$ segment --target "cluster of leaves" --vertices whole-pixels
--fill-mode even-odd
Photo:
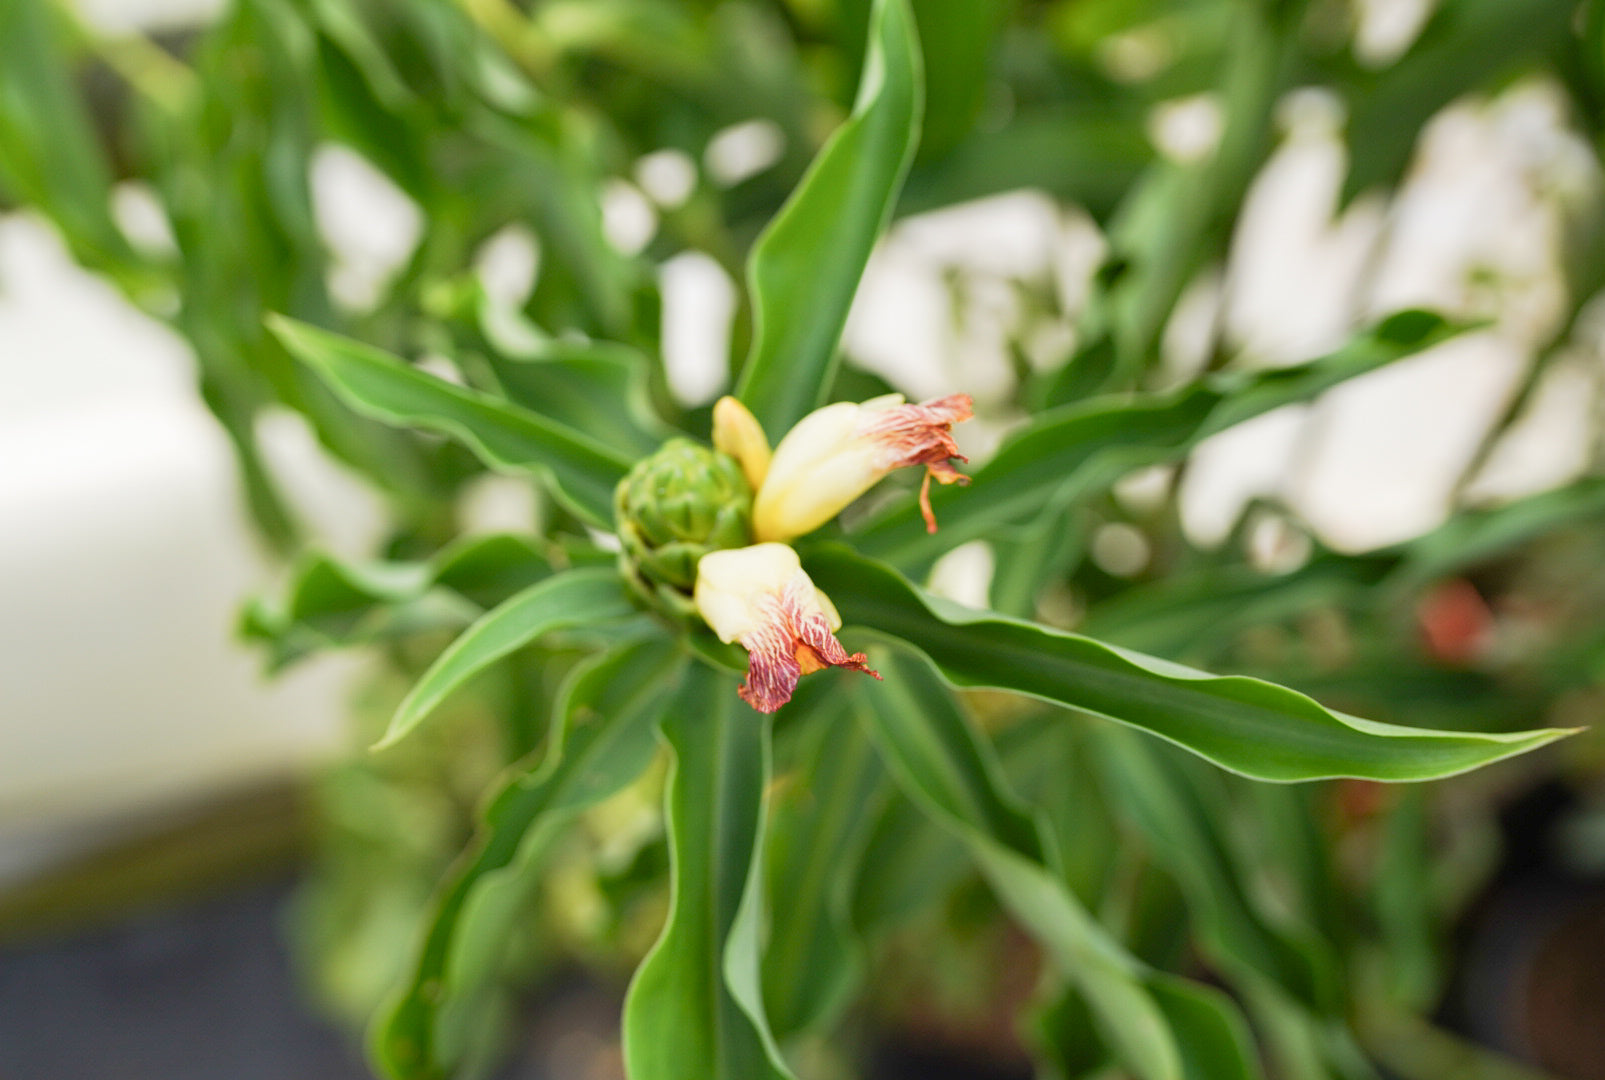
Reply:
[[[381,763],[412,750],[447,802],[500,771],[467,836],[460,812],[404,860],[416,879],[442,873],[442,852],[463,849],[429,899],[416,887],[383,910],[411,942],[402,972],[379,961],[361,983],[398,982],[371,1029],[373,1062],[390,1077],[439,1077],[481,1064],[549,883],[578,822],[661,781],[666,848],[642,842],[592,879],[617,912],[668,889],[661,931],[632,976],[622,1028],[632,1078],[793,1076],[794,1049],[835,1029],[869,978],[873,955],[978,877],[1044,958],[1029,1025],[1044,1074],[1077,1077],[1116,1067],[1140,1079],[1372,1076],[1371,1017],[1429,1009],[1438,987],[1430,813],[1415,794],[1379,823],[1335,813],[1326,781],[1443,778],[1544,745],[1560,732],[1533,728],[1551,700],[1596,685],[1604,634],[1576,580],[1561,626],[1569,648],[1523,655],[1497,670],[1433,658],[1410,621],[1424,592],[1568,530],[1587,565],[1604,503],[1597,479],[1450,524],[1399,549],[1352,557],[1319,549],[1291,574],[1255,570],[1236,542],[1206,553],[1185,544],[1172,500],[1139,525],[1165,557],[1132,587],[1085,557],[1094,524],[1124,514],[1109,490],[1135,468],[1183,461],[1202,439],[1443,342],[1464,328],[1425,312],[1399,312],[1329,354],[1273,373],[1211,369],[1156,389],[1160,338],[1188,281],[1222,260],[1247,189],[1273,147],[1273,110],[1290,89],[1318,81],[1347,104],[1351,190],[1399,184],[1421,125],[1446,103],[1535,66],[1559,72],[1590,135],[1601,124],[1604,19],[1597,4],[1446,0],[1405,55],[1376,71],[1352,60],[1336,4],[1299,0],[734,2],[238,0],[207,31],[169,51],[141,37],[97,37],[48,4],[0,2],[0,186],[53,219],[75,255],[185,334],[199,361],[201,392],[235,442],[256,521],[287,550],[303,532],[258,451],[256,419],[268,405],[294,408],[330,450],[390,495],[394,539],[371,564],[303,554],[283,600],[252,604],[244,625],[280,665],[335,646],[380,645],[412,683],[385,732]],[[1037,188],[1089,212],[1110,245],[1068,354],[1046,369],[1021,368],[1012,405],[1029,414],[963,488],[935,492],[941,532],[928,535],[906,492],[801,545],[805,564],[885,683],[814,676],[772,724],[737,701],[730,652],[638,610],[597,537],[611,528],[612,491],[631,463],[676,432],[706,438],[707,410],[675,401],[664,372],[655,263],[701,250],[748,284],[733,327],[731,384],[772,433],[820,404],[888,389],[841,359],[837,342],[870,251],[893,216],[1021,187]],[[423,211],[421,241],[371,305],[334,301],[307,173],[328,142],[358,152]],[[644,155],[673,148],[694,164],[721,130],[758,118],[783,146],[772,166],[732,184],[704,171],[635,255],[606,240],[598,193]],[[539,520],[519,535],[457,536],[455,509],[467,485],[487,471],[527,478],[541,493]],[[1155,155],[1144,131],[1153,104],[1201,90],[1217,93],[1224,124],[1214,153],[1186,163]],[[537,237],[540,273],[516,312],[497,309],[473,269],[480,247],[511,224]],[[952,606],[916,586],[945,552],[974,539],[995,549],[994,613]],[[134,246],[112,214],[116,183],[145,182],[172,227],[167,248]],[[392,773],[344,809],[370,835],[417,823]],[[470,768],[439,768],[462,744],[428,735],[468,701],[493,719]],[[1170,61],[1142,78],[1111,76],[1106,46],[1136,32],[1158,36]],[[1546,357],[1561,345],[1605,263],[1584,243],[1571,267],[1573,308]],[[1340,833],[1373,841],[1376,887],[1346,877],[1333,854]],[[1261,678],[1207,676],[1178,659],[1267,676],[1396,723],[1361,720]],[[1298,622],[1317,611],[1361,645],[1335,662]],[[1084,602],[1077,634],[1036,619],[1066,589]],[[110,85],[108,131],[80,88]]]

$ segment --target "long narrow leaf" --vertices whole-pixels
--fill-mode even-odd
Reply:
[[[459,439],[495,469],[543,475],[563,505],[593,525],[606,526],[611,522],[612,493],[630,464],[622,455],[585,435],[518,406],[434,377],[377,348],[280,316],[272,316],[268,324],[287,349],[313,368],[352,408],[365,415],[396,426],[414,426],[439,431]]]
[[[1287,404],[1305,401],[1342,382],[1418,352],[1455,334],[1460,329],[1425,311],[1400,312],[1331,355],[1304,365],[1249,375],[1223,375],[1170,392],[1133,398],[1102,398],[1048,412],[1009,439],[966,488],[942,487],[930,493],[942,530],[930,535],[910,500],[877,517],[854,536],[860,549],[904,566],[927,565],[949,548],[970,540],[992,538],[1012,526],[1025,525],[1136,468],[1169,461],[1225,428]]]
[[[721,673],[698,664],[660,728],[675,758],[665,802],[672,866],[672,900],[664,931],[632,979],[625,1006],[623,1040],[626,1068],[631,1080],[791,1080],[766,1027],[757,991],[759,913],[749,895],[762,893],[757,872],[769,770],[768,725],[737,704]]]
[[[434,662],[404,698],[376,749],[392,745],[413,729],[453,691],[490,664],[547,633],[625,618],[636,613],[614,569],[597,567],[571,570],[533,585],[483,616],[458,637]]]
[[[837,545],[821,545],[805,563],[814,582],[832,597],[847,625],[878,631],[913,645],[934,660],[946,678],[957,685],[999,688],[1118,720],[1170,740],[1231,771],[1259,779],[1283,782],[1342,777],[1395,781],[1429,779],[1452,775],[1542,746],[1569,732],[1553,729],[1497,734],[1420,730],[1359,719],[1332,712],[1293,690],[1252,678],[1215,676],[1075,635],[963,607],[921,593],[893,571]]]
[[[1243,1025],[1227,1023],[1230,1010],[1219,1000],[1183,997],[1188,1020],[1210,1046],[1209,1061],[1192,1065],[1173,1036],[1167,1012],[1148,985],[1153,976],[1097,923],[1044,861],[1038,827],[1007,792],[992,748],[972,730],[927,663],[894,653],[877,653],[876,660],[888,677],[885,687],[857,687],[861,713],[890,769],[906,792],[962,840],[1002,901],[1043,946],[1063,974],[1074,981],[1097,1018],[1099,1028],[1124,1064],[1142,1079],[1254,1077]],[[1221,1047],[1238,1045],[1234,1054]]]
[[[468,537],[447,547],[429,560],[410,562],[350,562],[322,552],[303,557],[293,569],[283,600],[256,598],[247,605],[241,617],[241,635],[267,646],[275,670],[311,653],[330,648],[379,641],[425,630],[464,626],[483,610],[550,575],[553,569],[545,554],[525,536],[508,534]]]
[[[1100,729],[1104,786],[1123,813],[1137,825],[1150,852],[1178,881],[1186,893],[1197,932],[1217,961],[1234,975],[1270,980],[1317,1012],[1335,1014],[1340,1004],[1335,958],[1318,938],[1269,924],[1250,896],[1228,853],[1219,822],[1213,820],[1187,772],[1168,761],[1163,746],[1107,724]]]
[[[788,201],[755,245],[748,266],[749,287],[755,314],[755,336],[736,393],[776,438],[821,403],[833,375],[838,340],[870,251],[889,218],[918,141],[922,106],[921,57],[907,0],[877,0],[870,21],[869,47],[853,115],[829,139]]]
[[[405,986],[377,1021],[369,1044],[374,1061],[392,1080],[415,1080],[442,1075],[450,1066],[453,1049],[441,1031],[453,1019],[442,1011],[460,1012],[477,1004],[478,973],[492,974],[499,943],[525,900],[534,872],[552,841],[577,812],[622,788],[642,771],[656,751],[655,725],[683,671],[684,655],[664,639],[630,644],[586,664],[564,687],[551,743],[537,769],[515,772],[486,807],[478,837],[435,901],[428,929]]]
[[[886,791],[883,771],[872,747],[848,710],[833,707],[824,715],[794,717],[790,723],[805,722],[807,743],[793,773],[782,773],[775,793],[766,844],[768,894],[771,898],[771,924],[762,964],[764,999],[777,1038],[827,1026],[845,1005],[861,975],[862,951],[850,925],[846,905],[873,816]]]

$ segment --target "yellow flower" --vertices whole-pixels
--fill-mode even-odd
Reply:
[[[700,558],[694,594],[695,607],[722,642],[738,642],[749,654],[749,670],[739,696],[760,712],[771,713],[790,700],[800,676],[831,666],[846,667],[881,678],[867,666],[864,653],[848,654],[834,636],[842,621],[828,598],[813,585],[792,548],[781,543],[762,543],[745,548],[714,551]]]
[[[957,394],[918,404],[905,404],[901,395],[888,395],[860,404],[840,403],[827,406],[804,417],[779,443],[757,490],[753,516],[753,534],[758,541],[782,541],[809,532],[831,519],[893,469],[923,464],[927,470],[919,501],[929,532],[937,531],[929,500],[929,484],[933,477],[943,484],[969,481],[952,466],[950,459],[965,461],[951,435],[951,425],[973,416],[971,397]]]

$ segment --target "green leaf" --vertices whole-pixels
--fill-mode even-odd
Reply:
[[[1246,1079],[1263,1076],[1262,1069],[1253,1049],[1254,1040],[1240,1010],[1228,996],[1213,987],[1162,972],[1149,974],[1146,986],[1170,1026],[1182,1055],[1183,1074],[1189,1080]]]
[[[776,440],[805,414],[820,405],[832,379],[838,340],[870,251],[888,221],[918,142],[921,110],[921,61],[913,20],[905,0],[877,0],[870,21],[869,49],[853,113],[827,142],[790,198],[754,246],[748,265],[748,283],[754,309],[756,334],[736,392]]]
[[[530,540],[517,534],[464,537],[424,562],[350,562],[320,552],[303,557],[293,569],[285,598],[277,603],[261,597],[249,602],[241,615],[241,635],[268,646],[273,671],[323,649],[375,642],[426,630],[464,626],[486,608],[552,574],[549,558]]]
[[[922,157],[935,157],[947,152],[969,132],[981,110],[988,92],[999,33],[1012,17],[1014,4],[1008,0],[912,0],[926,76],[923,84],[925,105],[919,151]]]
[[[1531,540],[1555,534],[1559,530],[1605,518],[1605,478],[1588,477],[1570,484],[1512,502],[1496,508],[1459,514],[1435,530],[1404,546],[1398,568],[1388,581],[1389,589],[1415,589],[1436,579],[1497,556]]]
[[[1081,204],[1098,219],[1103,221],[1153,157],[1153,145],[1144,132],[1144,111],[1122,103],[1079,103],[1025,108],[1002,129],[972,134],[942,158],[915,163],[897,208],[901,216],[933,210],[958,203],[1028,187],[1045,191],[1065,201]]]
[[[731,691],[726,673],[699,665],[692,669],[682,692],[660,727],[675,760],[665,798],[672,869],[672,898],[667,922],[657,942],[635,973],[624,1005],[623,1047],[627,1072],[632,1080],[791,1080],[764,1021],[758,985],[758,932],[760,924],[762,836],[769,768],[769,719],[750,712]]]
[[[1211,675],[1071,634],[961,606],[923,594],[889,568],[838,545],[820,545],[804,563],[815,584],[833,599],[846,624],[876,631],[909,643],[929,656],[952,684],[1008,690],[1120,721],[1165,738],[1229,770],[1253,778],[1282,782],[1344,777],[1392,781],[1433,779],[1462,772],[1551,743],[1569,732],[1553,729],[1494,734],[1420,730],[1359,719],[1332,712],[1300,693],[1250,677]]]
[[[899,502],[854,534],[860,549],[903,566],[926,566],[945,551],[968,540],[996,538],[1014,526],[1024,526],[1139,467],[1173,460],[1209,436],[1281,406],[1310,399],[1333,386],[1442,342],[1462,330],[1425,311],[1399,312],[1329,356],[1303,365],[1253,374],[1232,373],[1216,376],[1167,393],[1093,400],[1047,412],[1007,440],[992,459],[976,471],[968,487],[938,487],[930,493],[941,531],[929,535],[910,498]]]
[[[465,852],[434,902],[427,931],[404,988],[376,1020],[369,1046],[376,1066],[394,1080],[421,1080],[445,1075],[461,1052],[451,1034],[496,976],[499,951],[513,920],[523,912],[544,856],[565,825],[581,810],[620,790],[641,773],[656,752],[655,726],[683,673],[686,657],[678,648],[663,638],[626,645],[586,663],[564,684],[550,745],[537,766],[517,768],[487,805],[473,846]]]
[[[1254,1076],[1247,1050],[1238,1050],[1236,1071],[1223,1069],[1232,1059],[1212,1049],[1212,1068],[1189,1070],[1163,1010],[1148,984],[1153,976],[1096,922],[1058,876],[1044,864],[1042,842],[1036,824],[1005,789],[1000,766],[989,744],[975,733],[925,661],[878,650],[874,660],[887,676],[885,686],[857,686],[854,692],[863,718],[894,777],[907,794],[959,837],[1009,910],[1044,947],[1062,974],[1076,983],[1096,1018],[1099,1028],[1121,1061],[1143,1080],[1173,1080],[1184,1077]],[[1220,1025],[1217,1030],[1199,1032],[1216,1047],[1242,1040],[1242,1028]],[[1189,1012],[1188,1018],[1207,1029],[1205,1016]],[[1229,1015],[1224,1005],[1215,1019]]]
[[[1347,133],[1350,167],[1343,191],[1343,202],[1374,185],[1394,186],[1402,177],[1421,129],[1436,112],[1457,98],[1480,87],[1490,87],[1508,72],[1530,62],[1566,37],[1579,6],[1572,0],[1534,0],[1516,5],[1501,0],[1460,0],[1439,5],[1406,55],[1350,93],[1350,117]]]
[[[1205,656],[1225,649],[1245,627],[1275,622],[1326,606],[1344,606],[1376,596],[1371,590],[1386,574],[1395,560],[1371,554],[1351,558],[1322,551],[1297,570],[1279,575],[1244,566],[1210,566],[1194,571],[1184,571],[1130,587],[1091,607],[1078,628],[1086,634],[1115,644],[1173,658]]]
[[[857,882],[860,857],[885,790],[884,775],[873,749],[848,709],[830,708],[788,718],[788,723],[806,725],[801,738],[807,740],[792,770],[781,774],[774,795],[767,838],[767,892],[771,899],[771,924],[762,964],[764,999],[775,1036],[781,1040],[804,1030],[826,1028],[844,1007],[862,975],[861,947],[847,914],[847,897]],[[822,704],[833,705],[837,696],[831,693]]]
[[[1162,746],[1142,740],[1129,731],[1107,726],[1099,728],[1104,787],[1121,812],[1136,825],[1157,862],[1176,877],[1187,896],[1196,931],[1214,957],[1236,976],[1270,980],[1317,1012],[1334,1015],[1341,1006],[1335,959],[1317,938],[1270,925],[1251,898],[1222,835],[1222,824],[1212,816],[1189,771],[1168,760]]]
[[[861,938],[870,938],[899,927],[949,894],[969,871],[962,844],[946,830],[935,825],[926,814],[896,790],[888,790],[882,810],[871,822],[861,861],[861,867],[850,901],[851,926]]]
[[[627,450],[632,456],[645,457],[675,433],[653,413],[649,396],[647,359],[631,348],[607,342],[579,342],[555,339],[543,341],[526,355],[506,355],[492,351],[487,358],[506,397],[607,445]]]
[[[399,358],[371,346],[280,316],[269,316],[269,326],[285,347],[316,371],[355,411],[395,426],[416,426],[445,433],[463,442],[491,467],[515,473],[533,473],[543,477],[564,507],[595,526],[610,527],[613,489],[627,470],[630,462],[616,451],[579,432],[503,400],[453,384],[409,366]]]
[[[529,587],[478,619],[441,654],[406,695],[375,750],[395,744],[432,712],[450,693],[493,662],[548,633],[627,618],[637,613],[614,569],[597,567],[570,570]]]
[[[0,3],[0,181],[17,197],[39,207],[57,223],[76,257],[93,268],[126,273],[138,262],[112,217],[110,168],[88,110],[75,84],[54,5],[33,0]]]

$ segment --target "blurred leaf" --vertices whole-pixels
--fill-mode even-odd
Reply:
[[[1461,331],[1430,312],[1410,311],[1396,314],[1331,355],[1304,365],[1251,374],[1224,374],[1165,393],[1093,400],[1043,413],[1011,437],[975,475],[969,487],[938,487],[930,493],[941,531],[930,535],[909,498],[877,516],[853,536],[861,550],[907,567],[926,567],[945,551],[971,539],[996,539],[1012,526],[1026,525],[1141,466],[1171,461],[1208,436],[1283,405],[1305,401],[1342,382],[1421,351]]]
[[[277,670],[300,658],[323,649],[377,641],[421,630],[465,625],[482,610],[551,574],[549,558],[529,539],[516,535],[465,536],[428,561],[351,563],[321,552],[303,557],[292,571],[286,597],[279,603],[259,597],[248,603],[241,617],[241,635],[269,646],[272,669]]]
[[[883,775],[873,750],[849,711],[825,702],[825,714],[791,718],[808,724],[806,749],[792,770],[778,777],[767,840],[771,925],[763,958],[764,996],[775,1037],[783,1039],[802,1031],[828,1027],[846,1004],[862,976],[861,948],[848,917],[847,901],[858,879],[856,869],[883,793]]]
[[[996,734],[997,751],[1011,787],[1035,810],[1039,825],[1056,850],[1061,877],[1084,904],[1095,905],[1109,890],[1116,863],[1123,849],[1112,811],[1099,789],[1091,728],[1065,725],[1055,709],[1041,708],[1034,714],[1012,724]]]
[[[40,208],[56,222],[76,258],[96,269],[125,276],[138,261],[111,214],[112,174],[91,118],[74,82],[57,10],[41,0],[0,0],[0,183],[16,197]]]
[[[492,350],[486,356],[507,398],[633,457],[644,457],[658,448],[674,432],[655,415],[649,397],[649,360],[631,348],[607,342],[581,343],[556,339],[541,342],[529,355],[510,355]]]
[[[1431,871],[1435,856],[1425,798],[1418,789],[1404,790],[1382,824],[1382,846],[1370,897],[1384,945],[1386,989],[1394,1007],[1417,1012],[1428,1012],[1440,996],[1444,962],[1439,951],[1436,900]]]
[[[553,631],[594,626],[603,622],[621,620],[637,614],[615,569],[598,567],[569,570],[527,588],[478,619],[433,662],[402,701],[375,750],[395,744],[431,713],[450,693],[493,662]]]
[[[625,1002],[623,1044],[626,1068],[631,1080],[756,1080],[791,1077],[768,1030],[757,988],[765,793],[769,777],[769,720],[752,714],[729,689],[725,673],[698,664],[662,724],[662,735],[675,757],[665,801],[672,866],[672,897],[668,920],[659,939],[635,973]]]
[[[1282,0],[1276,3],[1236,3],[1223,5],[1229,25],[1211,96],[1220,111],[1220,135],[1211,151],[1185,163],[1164,157],[1155,161],[1120,208],[1108,231],[1111,261],[1123,269],[1108,295],[1109,332],[1114,349],[1111,389],[1134,388],[1155,363],[1162,332],[1188,284],[1202,268],[1223,257],[1249,186],[1264,164],[1270,150],[1273,112],[1287,85],[1298,42],[1298,22],[1309,0]]]
[[[1041,189],[1065,201],[1082,205],[1097,219],[1104,221],[1151,159],[1154,151],[1145,131],[1141,111],[1129,106],[1071,104],[1037,107],[1014,118],[1002,128],[972,134],[943,156],[915,164],[896,209],[900,215],[915,214],[1022,188]]]
[[[918,141],[921,110],[921,59],[907,0],[877,0],[870,23],[870,47],[854,111],[821,150],[798,187],[755,244],[748,262],[748,286],[755,312],[755,337],[736,391],[775,440],[820,403],[833,377],[838,340],[870,251],[888,221]]]
[[[1207,1080],[1263,1077],[1263,1072],[1256,1053],[1254,1040],[1239,1008],[1227,995],[1214,987],[1161,972],[1149,974],[1146,985],[1174,1034],[1182,1056],[1183,1074],[1189,1080]]]
[[[976,735],[926,662],[890,652],[877,652],[875,662],[888,677],[884,686],[854,686],[860,712],[891,772],[908,795],[960,838],[1007,908],[1045,948],[1062,974],[1076,983],[1121,1062],[1143,1079],[1254,1077],[1247,1050],[1228,1056],[1217,1049],[1245,1035],[1241,1026],[1225,1026],[1229,1010],[1221,1007],[1215,1018],[1221,1032],[1209,1036],[1207,1069],[1187,1069],[1166,1017],[1147,985],[1151,975],[1090,916],[1063,883],[1043,863],[1043,846],[1035,823],[1005,789],[1000,768],[988,744]],[[1206,1020],[1190,1010],[1186,1017],[1207,1027]]]
[[[1080,1080],[1104,1074],[1111,1066],[1108,1049],[1097,1030],[1096,1021],[1083,996],[1072,987],[1065,987],[1057,995],[1029,1013],[1024,1021],[1024,1035],[1030,1042],[1040,1075],[1046,1080]]]
[[[1319,939],[1271,925],[1257,908],[1229,852],[1219,815],[1211,813],[1188,770],[1173,766],[1162,749],[1122,729],[1105,726],[1097,729],[1103,765],[1103,785],[1118,810],[1135,824],[1156,860],[1176,878],[1186,893],[1196,932],[1216,959],[1238,975],[1268,979],[1318,1013],[1334,1014],[1342,1007],[1334,957]]]
[[[1003,689],[1117,720],[1165,738],[1222,767],[1252,778],[1284,782],[1348,776],[1392,781],[1440,778],[1531,750],[1569,733],[1555,728],[1503,734],[1466,734],[1399,727],[1333,713],[1296,691],[1244,676],[1215,676],[1063,632],[967,608],[921,593],[890,569],[834,544],[815,547],[804,564],[815,584],[833,599],[847,626],[873,630],[908,643],[935,661],[946,679],[957,685]]]
[[[1346,606],[1375,586],[1394,564],[1390,558],[1373,555],[1350,557],[1321,552],[1299,569],[1279,575],[1243,566],[1211,566],[1192,571],[1181,571],[1127,588],[1089,608],[1077,631],[1110,643],[1175,659],[1200,651],[1217,656],[1232,644],[1236,633],[1246,627],[1271,623],[1328,606]]]
[[[374,1064],[392,1080],[419,1080],[446,1075],[465,1050],[451,1034],[467,1024],[493,978],[511,922],[523,912],[541,861],[555,838],[580,810],[595,804],[627,785],[644,769],[656,751],[655,726],[683,672],[685,656],[673,643],[660,639],[626,645],[586,663],[565,683],[549,745],[538,762],[517,767],[487,805],[473,845],[465,852],[436,898],[419,954],[396,1001],[378,1015],[369,1042]]]
[[[275,315],[269,325],[286,347],[323,377],[354,409],[392,425],[421,427],[449,434],[474,450],[488,465],[506,471],[541,475],[564,507],[595,526],[611,526],[613,489],[629,467],[626,457],[582,433],[523,408],[414,369],[398,358],[366,344]]]
[[[472,115],[470,131],[489,152],[471,160],[462,181],[465,189],[501,214],[528,221],[542,244],[542,263],[528,307],[538,323],[548,330],[578,329],[589,335],[628,340],[635,320],[634,294],[641,281],[641,269],[606,240],[597,189],[602,180],[595,156],[594,135],[579,114],[531,118],[519,122],[483,110]]]
[[[1350,114],[1347,132],[1350,166],[1343,190],[1343,202],[1374,185],[1397,186],[1407,166],[1421,129],[1434,114],[1460,96],[1485,87],[1559,44],[1571,27],[1579,5],[1573,0],[1534,0],[1516,5],[1503,0],[1450,0],[1437,5],[1429,21],[1405,55],[1373,77],[1360,76],[1357,87],[1348,91]]]
[[[923,59],[923,95],[925,104],[919,152],[922,158],[938,158],[961,141],[973,125],[986,100],[998,34],[1013,14],[1013,0],[911,0]]]
[[[895,929],[948,894],[970,870],[962,844],[946,830],[935,825],[920,809],[896,791],[888,791],[881,812],[872,818],[850,904],[851,926],[865,939]]]
[[[1403,590],[1412,589],[1503,554],[1520,545],[1568,526],[1605,518],[1605,478],[1587,477],[1573,483],[1518,500],[1493,509],[1464,512],[1428,534],[1405,545],[1400,563],[1388,582],[1390,589]]]

